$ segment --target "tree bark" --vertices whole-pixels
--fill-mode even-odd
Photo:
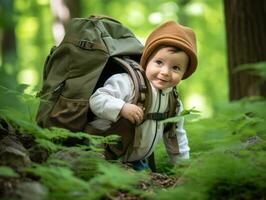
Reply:
[[[53,32],[54,38],[57,45],[61,42],[64,36],[66,27],[71,18],[76,17],[80,17],[81,13],[81,4],[80,0],[51,0],[51,6],[53,13],[54,17]]]
[[[16,44],[15,27],[15,23],[12,16],[14,12],[14,2],[15,1],[11,0],[4,4],[2,2],[1,5],[6,12],[1,13],[0,16],[3,21],[4,21],[2,29],[1,48],[1,54],[3,70],[11,74],[16,74],[18,70],[17,63],[17,49]]]
[[[261,62],[266,62],[266,0],[256,0],[252,1],[248,0],[224,0],[224,8],[227,40],[228,62],[229,80],[230,100],[236,100],[250,96],[262,96],[266,97],[266,82],[259,77],[251,74],[247,71],[236,71],[236,68],[240,65]]]

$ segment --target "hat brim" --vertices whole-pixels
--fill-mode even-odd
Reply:
[[[173,46],[178,48],[185,52],[188,55],[189,59],[189,64],[186,72],[183,76],[183,80],[189,77],[196,70],[197,66],[197,57],[195,53],[191,50],[192,48],[189,44],[180,38],[181,39],[176,38],[168,37],[164,36],[158,38],[154,41],[148,46],[146,47],[146,51],[143,53],[140,64],[143,66],[141,67],[145,67],[149,59],[149,58],[155,50],[161,46]]]

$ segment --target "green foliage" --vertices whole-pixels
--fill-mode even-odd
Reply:
[[[94,136],[81,132],[74,133],[65,129],[59,128],[43,129],[37,125],[35,121],[29,116],[32,114],[23,111],[23,103],[25,107],[32,105],[31,100],[34,99],[37,101],[36,97],[1,87],[0,92],[3,96],[0,112],[0,117],[13,126],[18,132],[32,136],[36,144],[43,147],[48,150],[50,155],[48,160],[42,165],[33,163],[25,172],[33,174],[40,177],[42,182],[49,190],[49,199],[85,199],[98,199],[111,194],[119,190],[123,190],[141,194],[141,191],[135,188],[138,182],[144,179],[145,175],[137,172],[125,170],[117,164],[105,161],[102,154],[103,148],[103,143],[115,143],[119,137],[115,136],[106,137]],[[8,167],[0,167],[0,176],[7,177],[18,177],[18,174]],[[75,141],[77,139],[82,142],[72,146],[65,146],[64,143],[67,140]],[[7,101],[7,97],[13,98],[13,104]],[[22,109],[15,109],[16,105],[20,105]]]
[[[266,138],[264,134],[266,128],[265,123],[266,116],[263,110],[266,105],[265,101],[257,99],[252,100],[244,99],[244,100],[237,102],[221,105],[215,117],[201,120],[188,126],[188,133],[195,133],[192,135],[193,139],[190,144],[193,146],[192,151],[203,152],[211,150],[219,149],[232,148],[237,147],[240,143],[244,141],[248,138],[257,135],[262,138]]]
[[[252,74],[258,75],[259,76],[265,80],[266,80],[266,62],[259,62],[257,63],[253,63],[241,65],[236,68],[235,72],[242,71],[247,71],[251,73]]]
[[[13,88],[11,87],[9,88],[4,85],[0,85],[0,110],[4,110],[11,109],[11,113],[16,113],[16,115],[20,115],[19,119],[20,118],[25,118],[30,121],[35,121],[35,115],[37,108],[38,104],[38,100],[32,95],[26,94],[25,91],[28,87],[28,85],[22,84],[13,84]]]
[[[6,166],[0,166],[0,177],[13,177],[15,178],[20,176],[11,168]]]
[[[191,149],[191,159],[187,161],[179,160],[177,166],[170,166],[165,158],[166,152],[159,148],[156,154],[159,171],[167,173],[173,176],[179,177],[177,187],[163,190],[158,190],[154,193],[145,194],[145,199],[171,199],[175,196],[181,199],[218,199],[224,196],[228,199],[258,199],[265,196],[266,186],[266,133],[266,114],[264,110],[266,103],[265,99],[252,97],[237,102],[220,104],[216,114],[211,118],[188,121],[186,127]],[[8,103],[1,107],[0,116],[9,122],[19,131],[31,135],[35,138],[35,142],[49,150],[51,154],[48,160],[41,165],[35,163],[26,171],[40,177],[42,182],[49,190],[49,199],[100,199],[113,194],[119,190],[126,191],[142,197],[144,193],[135,187],[140,181],[147,178],[145,174],[139,173],[121,168],[118,163],[111,163],[104,160],[100,153],[102,142],[106,142],[105,138],[91,136],[84,133],[75,133],[62,129],[57,128],[49,130],[39,128],[27,112],[22,114],[20,109],[14,109]],[[13,96],[19,104],[29,106],[33,97],[24,99],[24,95],[5,89],[4,93]],[[69,138],[88,140],[83,145],[68,147],[64,145],[64,141]],[[195,108],[182,112],[182,117],[187,117],[193,113],[199,115]],[[2,168],[1,173],[17,176],[13,172]]]
[[[160,199],[171,199],[175,196],[181,199],[260,199],[266,195],[266,122],[266,114],[264,110],[266,103],[265,99],[255,98],[251,98],[228,104],[221,105],[219,110],[213,118],[203,119],[187,124],[187,128],[191,151],[191,160],[187,161],[179,161],[178,165],[174,167],[168,166],[163,163],[159,163],[168,173],[178,175],[181,183],[178,187],[165,191],[161,191],[153,198]],[[166,157],[160,149],[160,158]]]
[[[162,121],[164,123],[176,123],[178,122],[183,118],[187,120],[195,120],[199,118],[200,116],[200,111],[196,110],[194,109],[196,108],[194,108],[187,110],[183,110],[178,116],[169,118]]]
[[[51,152],[53,152],[64,148],[61,143],[69,138],[75,139],[88,139],[90,142],[90,146],[83,146],[85,149],[88,148],[95,150],[102,150],[96,147],[99,145],[106,142],[109,143],[116,141],[118,137],[116,136],[112,136],[104,138],[105,137],[91,135],[82,132],[78,132],[74,133],[68,130],[60,128],[43,129],[36,124],[36,122],[28,120],[26,116],[21,114],[14,109],[10,108],[1,110],[0,111],[0,116],[11,124],[21,133],[25,133],[33,136],[38,144],[46,149]]]
[[[86,139],[90,141],[90,146],[83,146],[84,149],[88,148],[92,149],[96,151],[102,151],[98,146],[103,143],[111,143],[117,141],[118,137],[116,136],[105,137],[97,136],[93,136],[86,133],[80,132],[74,133],[68,130],[60,128],[43,129],[37,125],[35,119],[35,115],[38,103],[38,99],[32,95],[26,94],[23,91],[28,87],[25,85],[19,85],[17,90],[10,90],[5,87],[0,85],[0,96],[2,97],[0,100],[0,117],[8,122],[13,125],[13,127],[21,133],[25,133],[30,135],[34,137],[35,141],[41,146],[48,150],[48,151],[53,152],[65,147],[60,144],[69,138],[76,139]]]
[[[193,199],[259,199],[264,196],[266,187],[265,183],[266,179],[265,172],[265,152],[259,155],[254,156],[251,152],[244,156],[236,156],[230,153],[217,152],[219,153],[210,153],[205,155],[191,163],[190,167],[186,169],[186,170],[181,178],[182,184],[176,188],[170,190],[166,192],[162,191],[158,194],[157,194],[155,199],[172,199],[174,196],[184,200]]]
[[[31,168],[27,171],[34,173],[34,174],[42,177],[42,182],[52,191],[51,196],[52,194],[52,199],[60,198],[64,198],[69,197],[66,199],[70,199],[75,197],[75,191],[76,191],[76,194],[84,194],[86,191],[87,186],[86,182],[74,176],[72,171],[69,169],[65,167],[49,167],[40,165],[36,165]],[[75,188],[77,189],[74,191],[71,189]]]
[[[96,159],[92,159],[90,164],[97,167],[89,173],[94,173],[92,178],[88,180],[79,178],[75,175],[71,169],[66,166],[45,165],[35,165],[28,169],[27,171],[41,177],[42,182],[50,191],[49,195],[49,199],[73,199],[82,200],[89,199],[93,200],[100,199],[105,196],[114,192],[119,189],[130,191],[135,191],[134,187],[138,182],[144,178],[143,174],[131,171],[127,171],[118,166],[112,164],[106,161],[100,160],[96,162]]]

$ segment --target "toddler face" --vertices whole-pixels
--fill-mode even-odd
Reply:
[[[148,79],[153,85],[155,87],[158,89],[162,90],[167,89],[167,88],[176,86],[179,83],[183,76],[186,71],[188,65],[189,59],[186,53],[182,51],[175,52],[172,47],[164,47],[159,50],[153,55],[152,56],[149,61],[146,68],[146,75]]]

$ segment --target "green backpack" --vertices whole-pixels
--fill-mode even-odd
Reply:
[[[49,127],[53,126],[66,128],[72,131],[82,131],[88,121],[89,99],[91,95],[96,88],[101,86],[108,77],[113,74],[125,71],[127,66],[123,66],[129,62],[123,62],[125,56],[132,62],[139,61],[143,48],[143,46],[136,38],[132,32],[117,21],[108,17],[92,16],[88,18],[74,18],[70,23],[64,38],[60,45],[52,48],[46,60],[43,73],[43,86],[39,96],[42,99],[37,116],[37,120],[40,126],[45,127]]]
[[[114,145],[110,147],[112,151],[117,157],[123,155],[132,142],[137,139],[135,134],[134,136],[135,127],[126,120],[122,118],[109,129],[103,133],[96,130],[88,126],[88,121],[92,121],[93,115],[89,107],[89,98],[95,90],[103,85],[107,78],[116,73],[126,72],[129,73],[134,83],[136,96],[133,103],[138,104],[142,104],[148,112],[151,99],[150,90],[150,86],[147,82],[144,71],[138,63],[143,50],[143,46],[131,31],[119,22],[109,17],[97,16],[92,16],[88,18],[73,18],[69,25],[64,38],[60,45],[52,48],[46,60],[43,73],[43,86],[41,91],[38,95],[41,99],[40,105],[37,115],[37,122],[41,127],[48,128],[53,126],[65,128],[74,131],[81,131],[104,136],[116,133],[120,134],[122,139],[122,148]],[[171,106],[169,116],[173,116],[176,110],[175,106]],[[125,133],[124,129],[129,131],[133,132],[133,134]],[[172,102],[171,105],[177,104]]]

